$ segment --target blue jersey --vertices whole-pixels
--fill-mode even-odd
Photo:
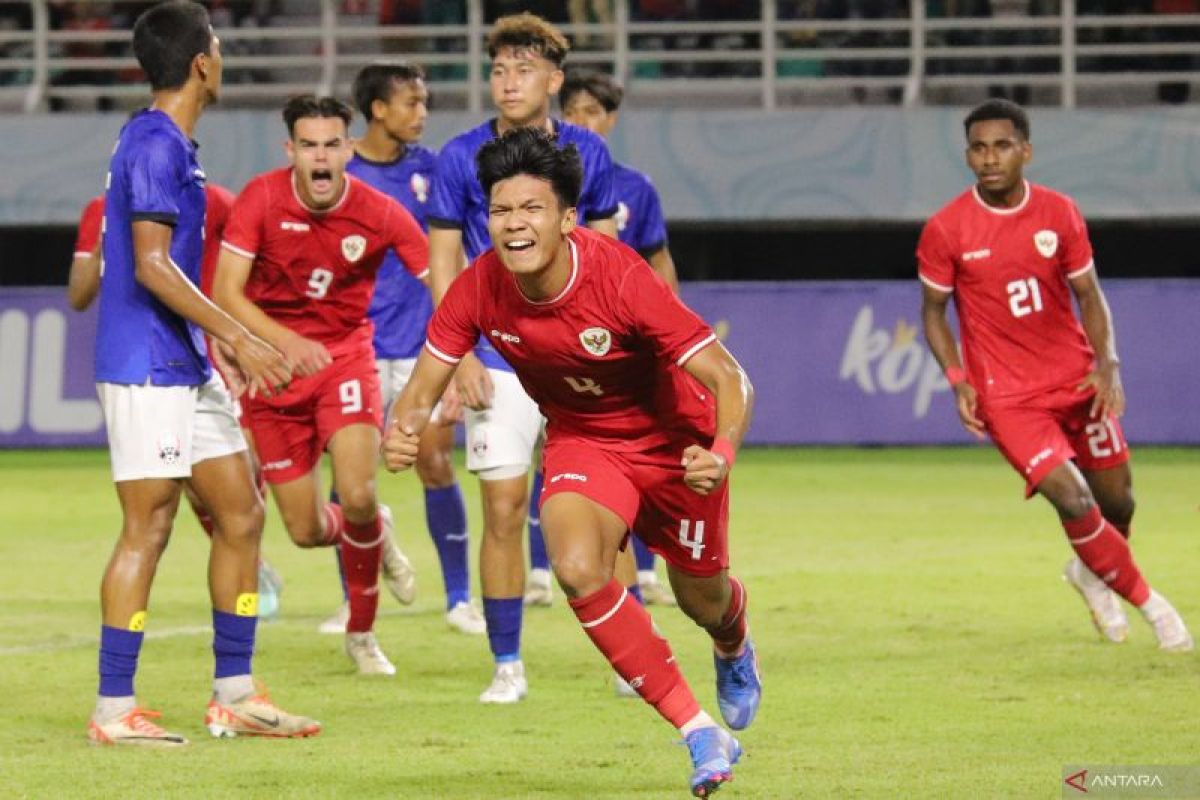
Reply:
[[[667,232],[659,197],[650,179],[644,173],[622,164],[614,163],[614,181],[618,207],[616,218],[620,241],[628,245],[645,258],[662,249],[667,244]]]
[[[388,250],[377,275],[375,288],[368,314],[374,324],[374,349],[377,357],[383,359],[415,358],[424,342],[427,326],[433,310],[432,298],[426,286],[406,269],[394,251]],[[346,166],[348,172],[402,204],[420,224],[423,230],[427,230],[426,215],[436,158],[432,151],[419,145],[409,145],[398,159],[390,162],[371,161],[356,153]],[[418,272],[424,270],[427,265],[412,265]]]
[[[445,144],[439,154],[428,216],[429,224],[434,227],[462,230],[464,249],[470,262],[492,247],[487,228],[488,202],[477,176],[476,155],[482,146],[498,136],[496,120],[492,119],[455,137]],[[583,166],[584,179],[577,210],[579,224],[611,217],[617,213],[617,200],[614,191],[613,164],[603,138],[584,128],[552,118],[551,122],[559,145],[575,144]],[[487,367],[512,370],[485,340],[481,339],[477,354]]]
[[[110,162],[105,203],[102,274],[95,358],[95,380],[129,385],[196,386],[205,383],[211,375],[202,329],[167,308],[136,280],[132,225],[138,221],[154,221],[172,226],[170,258],[191,281],[199,286],[206,210],[205,175],[197,161],[196,146],[164,112],[148,109],[133,116],[122,128]]]

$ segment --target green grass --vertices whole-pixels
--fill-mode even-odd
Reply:
[[[1021,483],[991,450],[801,450],[748,451],[739,458],[734,491],[733,564],[747,583],[767,691],[759,719],[742,737],[748,755],[722,796],[747,798],[836,797],[1059,797],[1063,764],[1195,764],[1199,703],[1197,656],[1159,654],[1147,627],[1134,618],[1130,641],[1119,647],[1099,642],[1078,599],[1057,577],[1069,551],[1046,503],[1020,501]],[[563,603],[527,614],[524,646],[531,696],[517,707],[481,707],[475,699],[491,674],[485,640],[452,633],[442,623],[439,580],[412,476],[381,478],[383,497],[395,509],[400,537],[420,570],[420,597],[406,610],[385,598],[377,632],[400,672],[394,680],[353,677],[338,637],[317,636],[315,626],[339,601],[331,554],[296,550],[271,516],[264,552],[286,577],[282,619],[261,627],[256,669],[281,705],[323,720],[321,736],[301,741],[211,740],[200,725],[211,673],[210,635],[194,631],[146,641],[138,681],[139,698],[194,744],[172,752],[87,747],[82,733],[94,696],[99,579],[120,522],[103,452],[0,453],[0,668],[4,677],[0,740],[0,782],[5,797],[143,797],[664,798],[685,796],[689,759],[670,728],[640,703],[615,698],[605,668]],[[1143,569],[1193,623],[1200,619],[1195,577],[1200,558],[1196,451],[1143,449],[1134,454],[1139,507],[1133,544]],[[207,625],[206,541],[189,514],[183,513],[158,573],[148,624],[150,634]],[[704,705],[716,713],[705,636],[673,609],[653,610]],[[479,530],[474,480],[464,481],[473,527]]]

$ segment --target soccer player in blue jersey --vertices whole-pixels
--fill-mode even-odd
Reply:
[[[618,204],[617,216],[618,238],[638,252],[677,293],[678,283],[675,266],[668,246],[666,226],[658,193],[647,175],[629,166],[614,162],[614,186]],[[565,121],[590,129],[606,139],[617,123],[624,92],[622,87],[611,75],[593,70],[573,70],[567,74],[559,94],[559,101]],[[675,605],[675,599],[668,587],[658,580],[655,568],[657,558],[636,535],[631,537],[633,556],[636,560],[636,588],[629,586],[647,604]],[[531,589],[538,589],[533,578],[540,568],[546,570],[545,586],[549,585],[549,563],[542,544],[531,539]],[[626,571],[626,554],[622,554],[617,566],[620,572]]]
[[[570,45],[558,29],[537,16],[526,13],[498,18],[486,41],[491,62],[490,87],[498,116],[449,140],[439,153],[428,215],[431,283],[435,302],[439,302],[463,263],[463,250],[471,261],[492,246],[487,229],[488,202],[476,174],[476,155],[482,146],[508,130],[520,127],[541,128],[552,134],[559,145],[575,144],[581,157],[585,177],[578,215],[592,227],[615,238],[617,206],[612,183],[612,163],[603,140],[588,130],[551,118],[551,100],[564,80],[561,67]],[[541,414],[504,361],[483,337],[475,354],[468,354],[456,370],[457,399],[467,410],[467,467],[480,478],[484,520],[480,570],[489,643],[496,665],[491,685],[479,696],[483,703],[516,703],[527,694],[527,683],[520,657],[520,635],[524,586],[524,552],[522,532],[529,503],[528,473],[542,422]]]
[[[214,735],[312,736],[321,729],[316,721],[282,712],[256,691],[251,672],[257,617],[257,564],[264,509],[254,485],[247,449],[224,385],[207,361],[204,333],[208,333],[245,378],[252,392],[267,392],[290,381],[290,371],[280,354],[207,300],[198,288],[205,214],[205,180],[191,135],[200,114],[218,95],[223,61],[205,9],[194,2],[168,2],[153,7],[139,18],[133,30],[133,50],[153,89],[153,104],[123,126],[110,163],[102,244],[103,264],[95,364],[97,387],[106,420],[114,478],[124,524],[103,578],[98,698],[87,733],[95,744],[178,746],[188,741],[151,721],[159,714],[137,707],[133,686],[153,575],[168,539],[185,480],[212,512],[215,523],[208,575],[213,608],[214,693],[204,721]]]
[[[354,101],[367,123],[365,135],[357,141],[347,171],[401,203],[426,230],[426,213],[437,155],[419,144],[427,115],[428,96],[423,69],[415,64],[395,61],[367,65],[357,75],[352,89]],[[479,611],[470,601],[466,509],[452,464],[453,426],[429,425],[423,436],[421,449],[415,469],[424,489],[427,526],[439,557],[446,594],[447,624],[463,633],[484,634],[486,625]],[[373,342],[385,408],[390,405],[406,383],[422,346],[433,306],[429,289],[406,270],[395,253],[390,250],[380,268],[369,312],[375,327]],[[344,633],[349,606],[344,605],[339,613],[320,625],[321,632]]]

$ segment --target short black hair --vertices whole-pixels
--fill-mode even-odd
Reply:
[[[353,116],[353,110],[345,103],[335,98],[325,96],[319,97],[313,94],[303,94],[291,97],[283,108],[282,114],[290,137],[294,136],[294,127],[297,120],[307,118],[341,118],[348,129]]]
[[[153,90],[169,90],[181,88],[189,78],[192,62],[197,54],[210,54],[213,36],[209,14],[203,5],[187,0],[172,0],[151,7],[138,18],[133,29],[132,47],[137,60],[146,75]]]
[[[1019,105],[1007,99],[990,99],[974,108],[964,119],[964,133],[969,138],[971,126],[978,122],[996,120],[1009,120],[1025,141],[1030,141],[1030,123],[1026,111]]]
[[[416,64],[404,61],[388,61],[369,64],[361,69],[354,80],[352,91],[355,106],[369,124],[372,119],[372,103],[377,100],[388,103],[399,84],[424,80],[426,76],[423,68]]]
[[[572,97],[581,92],[586,92],[592,96],[610,113],[617,111],[623,101],[624,90],[620,83],[611,75],[597,70],[581,69],[568,72],[559,93],[560,106],[565,109]]]
[[[500,181],[522,174],[549,182],[561,205],[565,208],[577,206],[583,181],[583,169],[579,154],[573,143],[559,149],[552,137],[544,131],[536,128],[522,127],[513,129],[483,145],[477,154],[478,178],[486,196],[490,196],[493,186]]]
[[[504,16],[497,19],[487,37],[487,45],[489,57],[494,59],[500,50],[506,47],[517,49],[527,49],[547,59],[557,67],[561,67],[570,49],[570,43],[557,27],[540,17],[528,12]]]

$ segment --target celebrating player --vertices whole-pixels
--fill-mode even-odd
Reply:
[[[506,131],[519,127],[537,128],[551,133],[559,144],[576,144],[584,162],[585,182],[577,213],[591,226],[614,237],[616,233],[611,161],[603,141],[590,131],[550,118],[550,102],[563,80],[561,66],[569,47],[561,32],[538,17],[527,13],[499,18],[489,34],[488,48],[491,59],[490,88],[499,116],[450,140],[439,153],[429,214],[431,287],[437,304],[462,265],[462,250],[472,260],[489,247],[487,198],[476,176],[475,157],[480,147]],[[484,525],[480,556],[485,619],[495,667],[491,684],[479,697],[484,703],[515,703],[525,696],[528,686],[520,656],[524,569],[523,528],[529,503],[527,476],[542,422],[539,412],[489,338],[482,338],[476,353],[466,355],[455,376],[458,395],[467,409],[467,467],[481,480]]]
[[[402,602],[412,602],[412,569],[391,540],[391,513],[377,503],[375,486],[382,408],[371,343],[372,326],[366,315],[377,270],[388,248],[394,249],[412,273],[423,276],[428,255],[426,237],[409,213],[389,198],[344,173],[352,151],[347,133],[352,110],[336,99],[302,95],[287,102],[282,114],[290,135],[285,147],[292,166],[265,173],[252,180],[237,198],[224,237],[214,290],[218,303],[281,352],[298,377],[275,397],[251,397],[245,410],[272,493],[292,540],[303,548],[338,545],[350,599],[345,649],[361,674],[395,674],[395,668],[381,650],[374,632],[381,558],[398,562],[399,585],[387,584]],[[339,503],[322,504],[318,469],[321,452],[329,450]]]
[[[967,163],[978,181],[928,220],[916,251],[923,291],[922,316],[926,338],[954,390],[960,421],[975,436],[989,435],[1007,460],[1026,480],[1026,497],[1038,492],[1054,506],[1076,556],[1067,563],[1063,577],[1080,592],[1101,635],[1114,643],[1126,639],[1128,623],[1117,594],[1140,610],[1164,650],[1191,650],[1194,642],[1178,613],[1165,598],[1151,588],[1134,562],[1128,540],[1134,507],[1128,449],[1118,418],[1126,407],[1110,313],[1099,283],[1084,220],[1069,197],[1023,179],[1023,169],[1033,156],[1028,117],[1022,108],[1006,100],[991,100],[972,110],[965,120]],[[963,352],[961,361],[945,314],[953,293],[960,322]],[[1078,321],[1071,308],[1072,293],[1080,308]]]
[[[349,173],[401,203],[424,228],[436,154],[418,144],[426,123],[428,96],[421,67],[399,61],[367,65],[357,75],[353,88],[355,103],[367,121],[366,134],[354,144],[355,151],[346,168]],[[427,526],[438,554],[446,593],[446,620],[451,627],[465,633],[484,634],[486,624],[470,598],[466,510],[452,464],[453,428],[447,424],[427,427],[416,471],[423,486]],[[407,381],[422,344],[433,305],[427,285],[412,277],[392,251],[388,252],[379,273],[368,314],[375,325],[374,350],[386,409]],[[342,612],[321,624],[321,632],[343,632],[348,608],[344,604]]]
[[[204,7],[192,2],[167,2],[144,12],[133,28],[133,49],[153,88],[153,106],[133,116],[122,129],[110,163],[102,245],[104,272],[101,282],[95,373],[108,432],[114,478],[123,516],[122,531],[103,578],[99,697],[88,728],[89,740],[98,744],[180,746],[188,741],[151,721],[159,714],[137,707],[133,684],[145,626],[149,594],[158,561],[168,541],[183,482],[187,480],[214,517],[209,573],[216,665],[213,696],[204,721],[214,735],[310,736],[321,730],[316,721],[282,712],[256,691],[250,672],[257,624],[257,563],[264,516],[243,438],[222,380],[210,370],[202,330],[232,355],[254,393],[288,382],[291,375],[281,355],[207,300],[198,288],[205,209],[204,177],[191,136],[203,108],[215,100],[221,84],[221,54]]]
[[[455,368],[482,334],[504,356],[548,420],[541,519],[554,572],[584,630],[620,675],[684,735],[693,760],[692,793],[705,797],[727,780],[742,751],[737,741],[700,709],[665,640],[656,634],[647,613],[612,576],[616,554],[633,528],[666,560],[681,609],[713,637],[720,709],[729,726],[741,730],[753,720],[761,695],[754,649],[748,637],[745,588],[727,572],[728,474],[749,421],[753,393],[745,373],[705,324],[680,301],[635,252],[605,236],[575,226],[583,170],[574,146],[560,150],[544,131],[520,127],[479,149],[479,180],[489,199],[488,231],[494,246],[457,278],[431,320],[428,339],[408,385],[393,406],[384,449],[386,466],[396,471],[414,464],[420,435]]]

